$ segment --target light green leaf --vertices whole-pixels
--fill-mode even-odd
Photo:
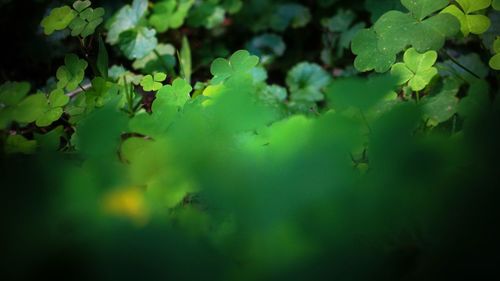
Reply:
[[[96,28],[103,22],[103,17],[106,11],[102,8],[98,8],[94,9],[88,8],[82,12],[73,20],[69,26],[72,31],[71,34],[73,36],[80,36],[84,38],[94,33]]]
[[[249,73],[251,69],[255,67],[259,62],[259,57],[251,55],[247,50],[241,50],[234,53],[229,59],[230,60],[219,58],[214,61],[211,66],[211,72],[214,76],[212,80],[212,84],[218,84],[236,73]]]
[[[44,29],[44,34],[49,35],[56,31],[65,29],[73,20],[77,15],[75,11],[68,6],[64,6],[57,8],[53,9],[49,15],[42,20],[41,24]]]
[[[500,37],[497,37],[497,38],[494,43],[494,47],[493,48],[496,53],[490,60],[489,62],[489,66],[493,69],[496,70],[500,70]]]
[[[491,25],[491,21],[487,16],[475,14],[469,14],[472,12],[477,11],[476,8],[479,7],[484,7],[485,3],[482,4],[478,2],[474,4],[468,0],[459,1],[462,10],[455,5],[450,5],[440,13],[450,14],[456,17],[460,24],[460,28],[463,35],[467,37],[470,33],[477,34],[481,34],[487,31]],[[481,4],[481,6],[474,6],[477,4]],[[486,7],[489,6],[489,2]]]
[[[406,51],[404,55],[404,64],[399,63],[394,65],[391,71],[391,75],[396,76],[401,85],[407,82],[413,91],[419,91],[424,89],[438,72],[434,65],[437,59],[437,54],[435,51],[431,51],[421,54],[417,52],[414,48],[411,48]]]
[[[491,0],[456,0],[462,8],[464,12],[468,14],[474,12],[488,8],[491,4]]]
[[[140,84],[146,92],[147,91],[156,91],[162,88],[163,84],[160,82],[162,82],[166,79],[167,75],[163,73],[155,73],[154,76],[150,75],[146,75],[142,80]]]
[[[48,97],[49,104],[52,108],[61,107],[65,106],[69,101],[69,97],[66,95],[65,95],[63,90],[61,89],[56,89],[50,93],[49,98]]]
[[[30,123],[35,121],[39,118],[46,112],[47,112],[49,108],[46,96],[41,93],[37,94],[31,95],[27,97],[16,106],[13,113],[14,120],[18,122],[25,123]]]
[[[50,109],[42,115],[36,120],[36,125],[39,127],[45,127],[50,125],[55,121],[59,119],[63,113],[63,109],[60,107],[55,107],[57,108],[52,108]]]
[[[153,12],[149,20],[150,24],[159,32],[164,32],[171,28],[176,29],[183,25],[184,21],[187,16],[190,9],[195,1],[193,0],[164,0],[154,4],[153,8]]]

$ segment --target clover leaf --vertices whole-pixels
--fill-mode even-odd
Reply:
[[[494,43],[493,47],[494,51],[496,54],[490,59],[489,64],[492,69],[496,70],[500,70],[500,37],[497,37],[497,38]]]
[[[76,11],[80,13],[81,12],[85,10],[86,8],[90,7],[91,3],[91,1],[85,0],[84,1],[78,0],[73,3],[73,7]]]
[[[155,3],[153,7],[153,13],[149,19],[149,23],[159,32],[164,32],[171,28],[175,29],[181,27],[184,21],[187,16],[190,9],[194,3],[194,0],[165,0]]]
[[[135,69],[141,69],[143,73],[152,73],[162,71],[168,71],[172,70],[176,63],[175,56],[176,51],[173,45],[169,44],[164,44],[160,43],[156,46],[155,50],[144,57],[140,59],[135,60],[131,66]]]
[[[387,49],[380,48],[379,39],[376,33],[371,29],[361,29],[354,37],[351,44],[352,52],[357,55],[354,62],[354,65],[356,69],[363,72],[373,70],[381,73],[389,70],[396,60],[396,54],[387,50]]]
[[[144,112],[137,115],[132,118],[129,123],[130,129],[131,131],[149,136],[155,138],[159,137],[164,134],[164,132],[168,130],[174,119],[190,98],[190,93],[192,90],[191,86],[184,80],[178,77],[172,84],[164,86],[157,92],[155,100],[152,105],[152,114],[150,115]]]
[[[374,29],[379,37],[378,46],[380,50],[385,50],[397,54],[409,45],[414,47],[417,51],[422,52],[430,50],[437,50],[443,47],[446,37],[453,36],[459,31],[460,25],[454,16],[445,13],[432,16],[432,14],[447,6],[448,0],[402,0],[402,4],[409,10],[409,14],[398,11],[390,11],[383,15],[374,25]]]
[[[445,79],[442,86],[435,93],[431,93],[428,97],[426,96],[422,103],[423,117],[427,120],[427,125],[431,125],[435,126],[448,120],[457,112],[458,108],[459,100],[456,96],[460,89],[460,82],[455,79]]]
[[[283,4],[278,6],[276,11],[271,19],[271,28],[277,31],[283,31],[290,26],[293,28],[297,28],[302,27],[307,25],[311,19],[311,14],[309,8],[299,4]]]
[[[23,123],[30,123],[35,121],[40,118],[43,114],[47,112],[48,106],[47,99],[44,93],[39,93],[28,96],[24,99],[14,108],[13,115],[13,119],[18,122]]]
[[[73,20],[69,26],[71,30],[71,36],[80,36],[84,38],[94,33],[97,26],[103,22],[103,17],[106,11],[102,8],[98,8],[94,9],[89,7],[80,12],[77,17]],[[78,8],[85,7],[82,6]]]
[[[434,65],[437,59],[437,53],[434,51],[429,51],[422,54],[418,52],[413,48],[406,50],[404,57],[404,63],[398,63],[394,64],[391,70],[391,74],[396,77],[397,77],[399,84],[407,83],[413,91],[419,91],[425,88],[429,84],[431,80],[438,72]]]
[[[143,58],[150,53],[156,48],[158,42],[156,36],[156,30],[145,27],[139,27],[137,28],[128,30],[120,34],[119,41],[119,46],[123,53],[130,59],[138,59]]]
[[[147,91],[156,91],[162,88],[163,84],[161,82],[165,81],[165,80],[167,76],[166,74],[159,72],[161,73],[156,73],[152,76],[153,75],[146,75],[142,80],[140,84],[146,92]]]
[[[65,65],[60,67],[59,68],[56,73],[56,76],[59,81],[57,83],[57,87],[61,89],[65,88],[69,91],[75,90],[83,80],[85,74],[85,70],[88,65],[86,61],[78,58],[75,54],[68,54],[65,58]]]
[[[63,89],[56,89],[51,92],[48,98],[48,104],[47,111],[39,117],[36,121],[36,126],[43,127],[51,125],[52,123],[60,118],[63,113],[63,108],[69,101],[69,96],[65,95]]]
[[[304,62],[300,63],[290,70],[287,76],[286,82],[290,90],[292,101],[299,101],[314,102],[323,100],[324,98],[322,90],[330,83],[330,75],[317,64]]]
[[[494,9],[498,11],[500,11],[500,0],[493,0],[492,3],[493,10]]]
[[[214,60],[211,66],[211,72],[214,77],[212,79],[212,84],[218,84],[222,82],[231,76],[237,73],[249,73],[259,62],[259,57],[252,55],[246,50],[241,50],[234,53],[229,59],[229,60],[221,58]]]
[[[107,42],[113,45],[118,43],[120,35],[123,32],[135,28],[143,17],[147,11],[148,4],[148,0],[134,0],[132,5],[126,5],[121,8],[111,20],[109,23],[109,27],[107,37]]]
[[[62,30],[69,26],[73,19],[78,15],[75,11],[68,6],[63,6],[58,8],[52,9],[49,15],[42,20],[41,24],[44,29],[44,33],[47,35],[51,35],[55,31]]]
[[[286,46],[281,36],[274,34],[270,34],[266,33],[253,38],[251,41],[246,44],[246,48],[253,54],[259,56],[262,64],[267,64],[271,63],[274,59],[276,57],[282,56],[286,50]]]
[[[13,116],[15,108],[23,99],[28,93],[30,89],[30,84],[26,82],[6,82],[0,86],[0,129],[4,129],[12,122],[14,118]]]
[[[451,5],[444,9],[441,13],[446,13],[455,16],[460,23],[461,31],[464,36],[468,36],[470,33],[475,34],[481,34],[487,31],[491,25],[491,21],[487,16],[478,14],[470,14],[472,13],[490,6],[492,0],[461,0],[457,2],[461,8],[461,9],[455,5]]]

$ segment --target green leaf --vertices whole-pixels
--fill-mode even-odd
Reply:
[[[100,75],[105,79],[109,78],[108,77],[108,68],[109,62],[108,53],[104,42],[101,36],[99,36],[99,44],[97,60],[96,65]]]
[[[85,74],[85,70],[88,65],[86,61],[78,58],[75,54],[68,54],[65,58],[65,65],[58,68],[57,73],[56,71],[56,76],[58,80],[57,87],[62,89],[66,87],[66,90],[71,91],[75,90],[83,80]]]
[[[462,8],[467,14],[481,10],[488,8],[491,4],[492,0],[456,0]]]
[[[393,66],[391,72],[392,75],[398,78],[399,84],[403,84],[408,82],[408,84],[413,91],[420,91],[424,89],[438,72],[434,65],[437,59],[437,54],[435,51],[431,51],[421,54],[417,52],[414,48],[411,48],[406,51],[404,55],[404,63],[398,63]]]
[[[446,38],[455,35],[460,29],[460,25],[456,18],[449,14],[440,14],[427,18],[423,20],[415,17],[410,13],[404,13],[397,11],[389,11],[380,18],[374,26],[375,31],[378,35],[379,40],[378,44],[378,48],[396,54],[403,50],[409,45],[414,47],[417,51],[422,52],[430,50],[438,50],[443,47]],[[427,15],[427,12],[418,11],[414,12],[419,16]],[[425,11],[436,10],[434,9],[422,9]],[[423,3],[427,1],[419,1]]]
[[[62,126],[58,126],[49,132],[44,134],[40,134],[36,133],[35,132],[34,137],[37,143],[38,147],[41,151],[45,151],[49,152],[56,151],[60,148],[61,141],[60,140],[64,133],[64,127]]]
[[[52,108],[47,111],[36,120],[36,125],[39,127],[45,127],[50,125],[55,121],[59,119],[63,113],[63,109],[60,107],[55,107],[57,108]]]
[[[218,84],[222,82],[231,76],[237,73],[249,73],[259,62],[259,57],[251,55],[247,50],[241,50],[234,53],[229,59],[229,60],[221,58],[214,60],[211,66],[211,72],[213,76],[212,84]]]
[[[182,45],[180,53],[178,54],[179,58],[179,62],[181,67],[181,70],[182,78],[189,83],[191,82],[192,68],[192,63],[191,50],[189,42],[186,36],[184,36],[182,41]]]
[[[18,104],[29,92],[31,87],[28,82],[12,82],[8,81],[0,86],[0,110],[5,106],[14,106]]]
[[[184,21],[187,16],[190,9],[194,3],[194,0],[164,0],[154,4],[153,8],[153,12],[149,19],[149,23],[159,32],[164,32],[171,28],[176,29],[183,25]]]
[[[35,140],[29,140],[24,137],[21,135],[9,135],[6,140],[6,142],[4,148],[5,152],[9,154],[15,154],[19,153],[24,154],[31,154],[35,152],[36,151],[36,147],[37,145]]]
[[[500,37],[497,37],[497,38],[494,43],[494,47],[493,48],[496,53],[490,60],[489,62],[489,66],[493,69],[496,70],[500,70]]]
[[[65,95],[63,90],[61,89],[56,89],[50,93],[49,98],[48,97],[49,104],[52,108],[61,107],[65,106],[69,101],[69,97],[66,95]]]
[[[80,36],[84,38],[94,33],[96,28],[103,22],[103,17],[106,11],[102,8],[98,8],[94,9],[88,8],[83,11],[73,20],[69,26],[71,30],[71,36]]]
[[[311,20],[311,14],[309,9],[305,6],[298,4],[282,4],[277,7],[277,11],[273,15],[271,19],[271,28],[277,31],[283,31],[290,26],[293,28],[297,28],[306,26]]]
[[[351,46],[353,53],[357,55],[354,65],[357,70],[364,72],[374,70],[381,73],[389,70],[396,60],[396,54],[386,49],[380,48],[379,39],[376,33],[371,29],[363,29],[356,34],[357,35],[353,38]]]
[[[47,99],[45,95],[41,93],[37,94],[31,95],[27,97],[16,106],[13,115],[15,121],[23,123],[30,123],[35,121],[42,116],[46,112],[47,112],[49,108]]]
[[[149,75],[145,76],[142,80],[140,84],[146,92],[147,91],[156,91],[162,88],[163,84],[160,82],[162,82],[166,79],[167,75],[163,73],[157,73],[153,75],[155,76]]]
[[[138,59],[143,58],[150,53],[156,48],[157,44],[156,31],[145,27],[139,27],[135,29],[128,30],[120,34],[119,45],[120,48],[127,58],[132,59]]]
[[[143,73],[148,74],[146,73],[163,72],[169,72],[173,69],[176,64],[175,56],[175,48],[170,44],[164,44],[160,43],[156,46],[155,50],[146,56],[140,59],[135,60],[132,65],[134,69],[141,69]]]
[[[155,138],[161,137],[166,132],[181,109],[190,98],[191,87],[187,82],[182,79],[178,78],[171,85],[167,85],[163,87],[157,92],[155,100],[152,105],[152,114],[150,115],[146,113],[138,114],[131,119],[129,125],[131,131],[149,136]]]
[[[107,42],[113,45],[118,43],[120,35],[123,32],[131,29],[136,28],[142,18],[145,14],[147,10],[148,4],[148,0],[133,0],[132,6],[126,5],[119,10],[115,16],[111,19],[110,24],[109,31],[107,35]]]
[[[82,1],[79,0],[74,2],[73,7],[77,12],[81,12],[87,8],[90,7],[91,3],[91,2],[87,0],[83,1]]]
[[[287,76],[286,82],[290,90],[292,100],[297,101],[315,102],[323,100],[324,98],[322,90],[328,85],[331,79],[329,74],[318,65],[317,64],[302,62],[304,63],[300,63],[290,70]]]
[[[402,5],[408,9],[416,19],[421,20],[425,18],[435,12],[439,11],[445,7],[449,4],[449,0],[401,0]]]
[[[450,5],[440,13],[446,13],[455,16],[460,23],[461,31],[464,36],[468,36],[470,33],[477,34],[481,34],[487,31],[491,25],[491,21],[487,16],[475,14],[469,14],[476,11],[477,11],[477,7],[483,9],[489,6],[491,2],[490,0],[480,3],[482,1],[475,1],[463,0],[458,2],[462,9],[461,11],[456,5]]]
[[[492,2],[492,6],[495,10],[500,11],[500,0],[493,0]]]
[[[458,94],[460,87],[460,83],[455,79],[445,79],[442,88],[434,95],[431,94],[429,97],[425,97],[421,104],[423,108],[423,117],[427,122],[428,125],[433,125],[435,126],[450,119],[456,112],[457,114],[459,99],[455,96]]]
[[[44,29],[44,33],[47,35],[51,34],[55,31],[62,30],[69,26],[70,24],[77,15],[75,11],[68,6],[64,6],[62,7],[56,8],[51,11],[49,15],[42,20],[41,24]]]

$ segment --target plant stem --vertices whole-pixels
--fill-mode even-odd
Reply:
[[[420,93],[421,92],[417,91],[415,93],[416,98],[416,102],[419,103],[420,101]]]
[[[445,51],[441,52],[444,53],[447,58],[448,58],[455,64],[464,70],[478,79],[482,79],[478,75],[468,68],[459,62],[449,54]]]

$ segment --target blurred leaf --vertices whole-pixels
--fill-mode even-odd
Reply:
[[[164,32],[171,28],[176,29],[183,25],[184,20],[187,16],[190,9],[195,1],[193,0],[165,0],[154,3],[153,8],[152,14],[149,19],[149,23],[159,32]]]
[[[297,101],[317,102],[323,100],[324,98],[322,90],[327,86],[331,79],[329,74],[320,67],[320,65],[304,62],[300,63],[290,70],[287,76],[286,82],[290,90],[292,100]]]
[[[104,42],[101,36],[99,36],[99,46],[97,60],[97,68],[99,72],[100,75],[105,79],[109,78],[108,77],[109,56]]]
[[[5,152],[9,154],[14,154],[18,153],[27,154],[31,154],[35,152],[37,144],[35,140],[29,140],[24,137],[21,135],[9,135],[6,140],[6,142],[4,148]]]
[[[49,15],[42,20],[41,24],[44,29],[44,33],[47,35],[51,35],[55,31],[62,30],[69,26],[70,24],[77,15],[75,11],[68,6],[63,6],[58,8],[52,9]]]
[[[128,30],[120,34],[119,41],[119,47],[128,59],[139,59],[143,58],[152,52],[156,48],[157,44],[156,31],[145,27],[139,27],[135,29]]]
[[[140,21],[145,14],[147,10],[148,4],[148,0],[134,0],[131,6],[127,5],[123,6],[117,13],[110,21],[110,25],[109,30],[107,36],[107,42],[113,45],[118,43],[120,35],[123,32],[135,28],[139,25]]]

